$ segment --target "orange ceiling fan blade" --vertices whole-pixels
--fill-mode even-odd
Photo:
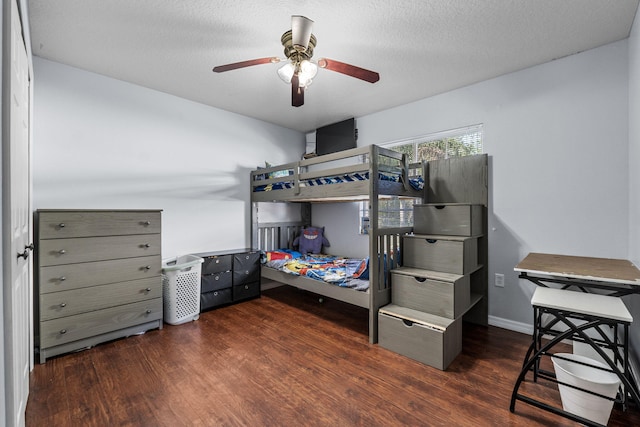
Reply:
[[[338,61],[326,58],[318,59],[318,66],[329,70],[337,72],[372,83],[379,81],[380,77],[378,73],[373,71]]]
[[[213,68],[213,72],[218,72],[218,73],[252,66],[257,65],[269,63],[277,63],[281,61],[280,58],[274,57],[265,57],[267,58],[262,58],[244,61],[217,66]]]

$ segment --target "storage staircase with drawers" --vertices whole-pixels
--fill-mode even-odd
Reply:
[[[381,308],[378,313],[379,329],[379,344],[383,347],[444,371],[462,350],[462,319],[487,325],[487,245],[486,232],[486,154],[465,160],[457,159],[446,160],[436,165],[429,164],[430,178],[440,183],[438,188],[431,187],[427,196],[427,203],[414,206],[414,234],[404,236],[402,244],[402,266],[391,271],[391,304]],[[463,185],[453,183],[443,188],[437,174],[444,170],[450,181],[452,176],[482,178]],[[451,188],[462,189],[456,193]],[[459,175],[451,175],[452,170]]]

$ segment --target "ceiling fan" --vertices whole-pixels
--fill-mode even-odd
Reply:
[[[297,107],[304,105],[304,91],[311,83],[317,72],[318,67],[323,68],[373,83],[379,81],[379,73],[338,61],[326,58],[319,59],[316,63],[311,61],[317,41],[315,36],[311,33],[313,21],[303,16],[293,15],[292,19],[291,30],[286,31],[281,37],[281,42],[284,47],[284,53],[288,62],[278,70],[278,74],[285,83],[290,84],[292,89],[292,106]],[[214,67],[213,71],[218,73],[268,63],[276,63],[284,61],[277,57],[267,57],[233,63]]]

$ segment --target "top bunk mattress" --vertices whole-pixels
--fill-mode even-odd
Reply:
[[[422,164],[408,164],[406,157],[399,153],[376,146],[368,146],[273,167],[255,170],[251,174],[251,196],[253,202],[270,201],[348,201],[367,200],[374,194],[381,196],[422,197],[425,183]],[[371,183],[372,177],[377,178]]]
[[[368,181],[370,177],[369,171],[362,173],[358,173],[346,174],[339,176],[321,177],[299,181],[299,187],[309,187],[356,182],[363,181]],[[253,192],[259,192],[288,189],[293,189],[295,185],[295,181],[281,181],[264,185],[258,185],[254,187]],[[414,190],[419,191],[424,190],[424,180],[421,176],[408,178],[408,183]],[[379,172],[378,179],[384,181],[402,183],[402,176]]]

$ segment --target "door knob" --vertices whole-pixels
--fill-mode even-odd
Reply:
[[[29,255],[29,251],[32,251],[34,248],[34,244],[32,243],[28,245],[27,245],[22,253],[18,252],[17,257],[19,258],[21,257],[25,259],[25,260],[27,259]]]

